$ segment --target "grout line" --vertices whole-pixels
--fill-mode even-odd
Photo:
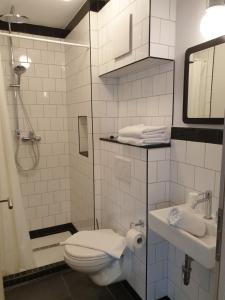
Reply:
[[[65,289],[66,288],[68,295],[71,299],[71,300],[75,300],[72,295],[70,291],[69,287],[63,275],[65,274],[63,273],[61,273],[60,276],[64,285]]]

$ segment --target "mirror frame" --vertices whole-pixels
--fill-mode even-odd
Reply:
[[[225,36],[221,36],[221,37],[214,39],[187,49],[185,53],[185,57],[184,78],[183,99],[183,121],[184,123],[193,124],[224,124],[224,118],[189,118],[188,115],[188,96],[189,76],[189,59],[191,54],[219,45],[225,43]]]

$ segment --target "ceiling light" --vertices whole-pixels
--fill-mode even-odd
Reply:
[[[209,0],[209,4],[205,14],[201,21],[200,28],[201,34],[207,39],[212,39],[220,36],[225,35],[225,0]]]

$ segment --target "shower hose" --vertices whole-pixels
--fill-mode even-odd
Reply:
[[[37,137],[34,130],[27,110],[24,104],[20,90],[15,92],[15,96],[16,100],[19,99],[21,106],[25,119],[26,122],[29,129],[29,136],[24,141],[20,134],[20,130],[18,128],[16,135],[16,146],[15,159],[18,170],[23,172],[30,171],[36,169],[39,163],[40,158],[40,154],[39,145],[40,137]],[[27,168],[23,167],[19,159],[19,152],[21,144],[21,140],[23,143],[23,141],[30,144],[31,146],[31,151],[32,163],[31,167]]]

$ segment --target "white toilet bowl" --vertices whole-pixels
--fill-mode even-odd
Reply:
[[[67,264],[73,269],[80,272],[88,274],[93,281],[98,285],[105,286],[124,279],[124,257],[121,257],[121,259],[116,259],[109,255],[101,251],[96,250],[72,245],[64,245],[64,259]]]

